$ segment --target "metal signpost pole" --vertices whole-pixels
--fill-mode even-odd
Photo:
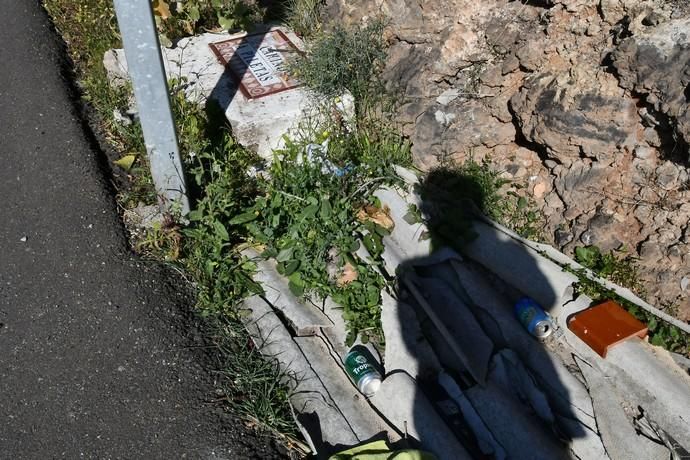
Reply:
[[[124,47],[129,72],[133,85],[153,180],[163,206],[168,210],[178,210],[185,216],[189,211],[189,204],[181,160],[179,154],[176,131],[171,111],[168,89],[155,22],[150,0],[114,0],[114,4]]]

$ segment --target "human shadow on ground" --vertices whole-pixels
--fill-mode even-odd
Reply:
[[[425,218],[433,251],[431,256],[404,261],[397,270],[399,286],[397,304],[398,321],[403,343],[393,343],[387,336],[386,360],[401,351],[390,347],[402,347],[419,361],[404,369],[392,369],[387,362],[386,380],[397,374],[416,383],[410,410],[412,420],[391,420],[397,427],[403,422],[421,438],[421,447],[434,452],[455,448],[446,438],[451,431],[457,440],[455,453],[444,452],[440,458],[486,458],[541,459],[570,458],[568,445],[573,441],[585,437],[596,443],[596,425],[593,418],[579,409],[571,394],[578,381],[563,381],[565,368],[543,343],[529,333],[515,317],[512,307],[525,293],[507,284],[485,268],[461,254],[473,242],[473,224],[484,201],[484,187],[476,178],[448,168],[431,171],[418,186],[422,213]],[[526,267],[523,260],[518,268],[525,278],[524,285],[538,286],[546,293],[541,302],[558,307],[561,294],[552,289],[547,277],[536,264]],[[499,254],[508,243],[484,233],[482,245]],[[445,421],[450,430],[439,432],[433,419],[439,417]],[[405,395],[399,394],[399,404],[405,404]],[[419,327],[410,326],[416,317]],[[412,435],[408,440],[417,445]]]

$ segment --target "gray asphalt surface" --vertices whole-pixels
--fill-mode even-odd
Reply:
[[[193,302],[169,273],[151,263],[139,261],[130,254],[107,178],[99,166],[99,152],[91,144],[78,115],[64,73],[64,50],[37,0],[0,0],[0,443],[0,458],[273,458],[276,452],[270,441],[255,436],[212,403],[212,381],[193,345],[198,343],[185,310]]]

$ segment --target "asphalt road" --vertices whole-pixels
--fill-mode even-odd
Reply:
[[[180,283],[159,266],[137,260],[128,249],[107,176],[100,167],[102,155],[93,145],[76,110],[63,69],[66,61],[63,46],[37,0],[0,0],[0,458],[16,459],[33,458],[272,458],[277,454],[270,440],[258,438],[218,408],[212,397],[212,380],[201,362],[188,310],[192,301],[179,287]]]

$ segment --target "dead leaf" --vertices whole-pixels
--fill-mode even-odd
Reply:
[[[171,15],[170,9],[168,5],[165,0],[153,0],[153,8],[154,14],[164,20],[168,19]]]
[[[354,281],[358,280],[358,273],[356,269],[350,262],[346,262],[342,269],[339,277],[338,278],[336,283],[338,287],[342,287],[346,286]]]
[[[126,171],[130,170],[133,164],[136,159],[136,155],[132,154],[129,154],[124,156],[118,160],[113,162],[118,166],[119,166]]]
[[[390,209],[386,204],[382,209],[375,206],[367,205],[360,209],[357,214],[357,219],[361,222],[371,221],[389,231],[390,231],[394,228],[395,224],[390,215]]]

